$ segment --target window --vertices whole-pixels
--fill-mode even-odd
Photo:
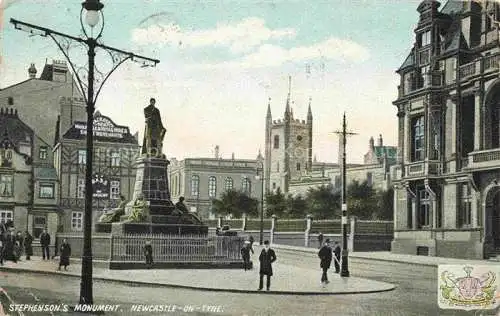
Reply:
[[[367,184],[368,186],[372,186],[373,182],[372,183],[373,177],[373,176],[372,172],[367,172]]]
[[[85,197],[85,179],[78,179],[77,186],[77,198],[82,199]]]
[[[193,175],[191,178],[191,195],[194,196],[199,196],[199,182],[200,180],[198,175]]]
[[[10,220],[11,221],[13,221],[13,212],[9,210],[0,210],[0,221],[1,223],[5,223]]]
[[[111,166],[114,167],[119,167],[120,165],[120,153],[118,152],[112,152],[111,155]]]
[[[423,33],[422,32],[421,39],[421,46],[423,47],[431,44],[431,31],[427,31]]]
[[[13,177],[14,176],[10,175],[2,174],[4,175],[0,175],[0,196],[9,197],[13,195]]]
[[[86,164],[86,151],[85,149],[82,149],[78,150],[78,164]]]
[[[13,97],[8,97],[8,105],[13,105],[14,104],[14,100]]]
[[[43,231],[46,227],[46,216],[34,216],[33,219],[33,237],[38,239]]]
[[[216,178],[215,176],[211,176],[209,177],[208,188],[208,193],[209,197],[210,197],[214,198],[216,195]]]
[[[440,157],[441,136],[440,134],[441,132],[441,120],[440,113],[438,112],[433,114],[433,120],[433,155],[432,159],[439,159]]]
[[[75,231],[82,231],[83,217],[83,212],[77,211],[73,212],[72,211],[71,219],[72,217],[71,226],[72,230]]]
[[[421,73],[423,80],[423,87],[428,87],[430,83],[429,80],[430,66],[425,66],[421,68]]]
[[[426,227],[430,226],[431,221],[430,220],[430,212],[431,200],[430,202],[429,194],[425,189],[421,189],[420,191],[419,189],[419,226],[422,227]]]
[[[272,187],[273,190],[277,189],[276,188],[276,184],[277,183],[273,182]]]
[[[40,159],[44,160],[47,159],[48,151],[47,152],[47,147],[45,146],[41,146],[40,148],[39,155],[39,159]]]
[[[116,180],[110,182],[110,198],[115,200],[120,198],[120,181],[116,181]]]
[[[225,190],[228,191],[233,189],[233,179],[231,177],[227,177],[225,180]]]
[[[461,197],[460,206],[459,222],[459,227],[470,226],[472,223],[472,209],[471,211],[472,203],[472,196],[471,189],[470,185],[469,185],[465,183],[460,185],[460,199]]]
[[[278,149],[279,147],[279,135],[275,135],[274,138],[274,149]]]
[[[420,116],[413,119],[412,126],[412,140],[413,144],[412,149],[412,155],[413,161],[420,161],[424,159],[424,138],[425,134],[424,123],[424,116]]]
[[[300,171],[300,167],[301,167],[300,163],[297,163],[296,166],[297,171]]]
[[[54,183],[40,183],[39,192],[39,197],[43,199],[53,199],[54,197],[54,187],[55,189]]]
[[[243,177],[242,180],[242,191],[248,194],[252,193],[251,192],[251,182],[249,178],[247,177]]]
[[[280,166],[278,161],[276,164],[276,172],[279,172],[280,170]]]

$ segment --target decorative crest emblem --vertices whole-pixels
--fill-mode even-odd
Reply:
[[[495,294],[498,287],[498,268],[494,266],[476,266],[476,267],[457,265],[440,265],[438,271],[438,285],[439,307],[449,309],[462,309],[466,310],[483,309],[492,309],[498,306],[498,300],[500,296]]]

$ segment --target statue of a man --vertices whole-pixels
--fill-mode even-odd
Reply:
[[[142,154],[145,154],[149,156],[157,157],[162,155],[162,147],[163,141],[166,131],[162,123],[160,114],[159,110],[155,106],[156,100],[152,97],[148,106],[144,108],[145,122],[145,128],[143,144],[142,149]]]
[[[145,201],[143,196],[141,193],[134,202],[134,203],[132,207],[132,211],[128,218],[128,221],[133,222],[142,222],[146,220],[149,216],[150,215],[149,210],[149,205],[147,201]]]

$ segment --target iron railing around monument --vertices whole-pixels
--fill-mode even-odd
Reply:
[[[151,241],[154,262],[224,262],[241,261],[240,251],[244,244],[245,237],[239,236],[222,236],[178,235],[156,235],[144,234],[142,235],[123,235],[111,237],[111,261],[141,262],[145,261],[144,248],[147,241]]]

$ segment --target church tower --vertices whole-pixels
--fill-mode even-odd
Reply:
[[[312,121],[311,98],[309,102],[307,116],[307,121],[296,119],[295,120],[292,105],[296,104],[291,101],[291,77],[289,77],[289,87],[285,107],[284,116],[283,120],[272,120],[270,105],[269,102],[266,116],[265,151],[266,190],[274,191],[280,188],[283,193],[289,192],[290,182],[301,177],[312,170]]]

